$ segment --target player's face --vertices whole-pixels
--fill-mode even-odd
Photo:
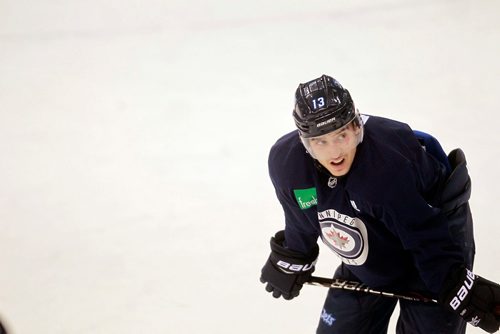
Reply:
[[[358,142],[358,136],[360,133],[360,128],[351,124],[338,130],[318,137],[309,138],[308,141],[310,153],[334,176],[338,176],[339,177],[347,174],[351,167],[354,159]]]

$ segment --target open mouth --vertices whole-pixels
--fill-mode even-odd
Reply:
[[[345,159],[343,157],[341,160],[335,161],[331,160],[333,161],[330,161],[330,164],[334,166],[338,166],[342,164],[343,163]]]

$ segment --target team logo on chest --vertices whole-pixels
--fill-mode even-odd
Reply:
[[[318,217],[322,233],[321,237],[324,243],[337,254],[344,263],[351,265],[362,265],[366,261],[368,254],[368,238],[366,226],[359,218],[353,218],[347,215],[342,214],[333,209],[318,212]]]

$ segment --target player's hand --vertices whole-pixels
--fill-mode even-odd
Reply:
[[[500,323],[500,285],[476,275],[464,267],[460,267],[451,273],[439,297],[439,301],[458,314],[466,321],[474,326],[479,327],[489,333],[493,333],[498,331]]]
[[[266,290],[272,293],[273,297],[277,298],[282,297],[288,300],[298,296],[303,284],[308,281],[314,271],[315,262],[319,252],[319,248],[317,245],[310,253],[305,255],[295,252],[283,247],[284,237],[284,231],[280,231],[270,240],[271,249],[271,253],[261,272],[260,282],[266,283]]]

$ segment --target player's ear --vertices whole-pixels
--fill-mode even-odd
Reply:
[[[356,124],[352,124],[353,129],[355,134],[358,135],[359,135],[361,131],[361,127]]]

